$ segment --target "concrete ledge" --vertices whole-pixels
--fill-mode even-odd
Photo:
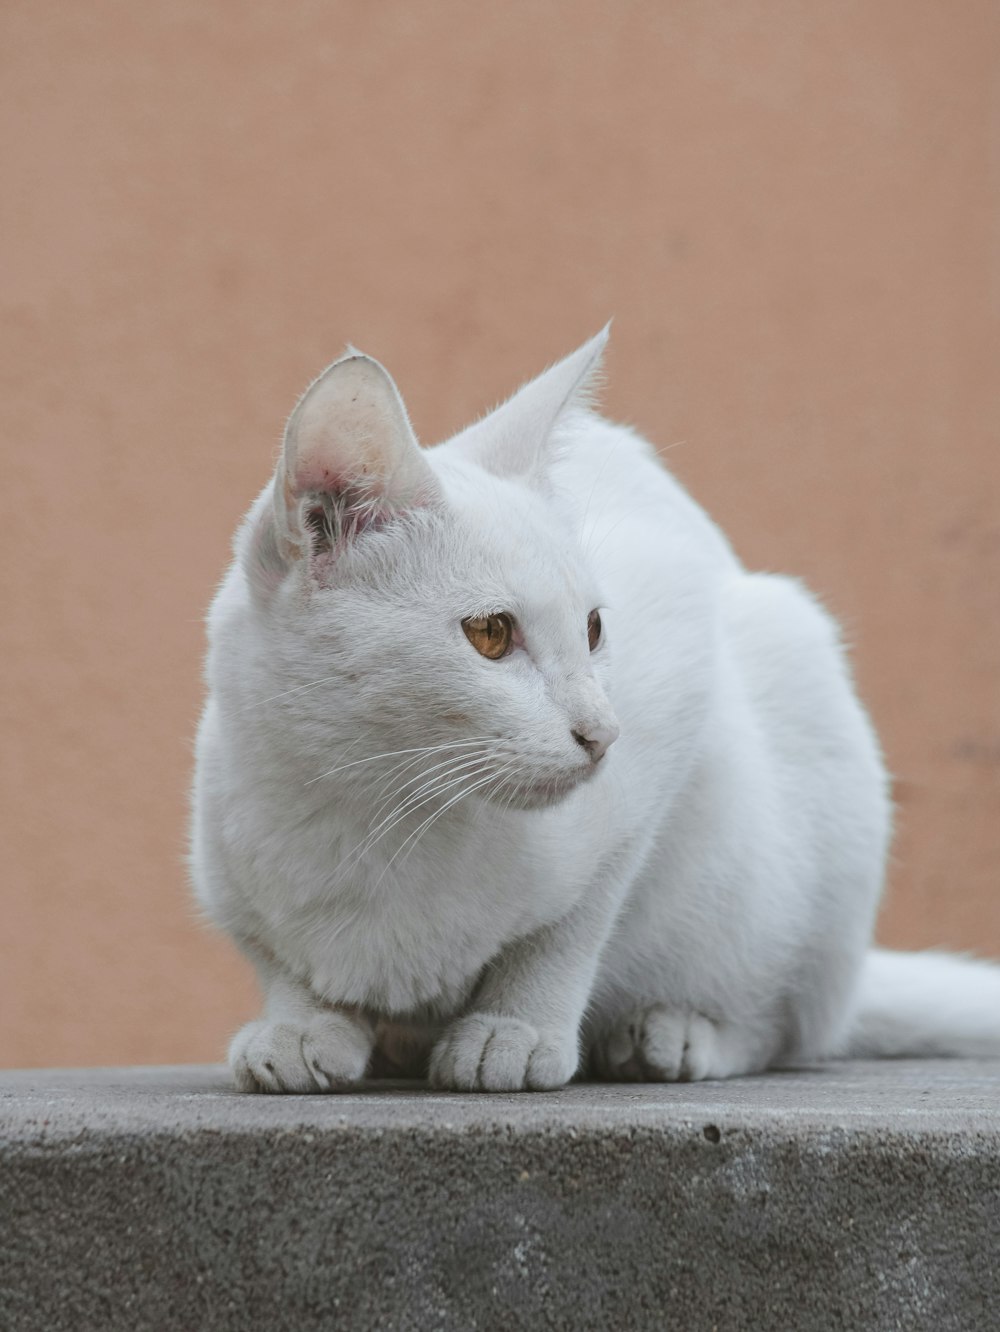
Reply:
[[[795,1329],[986,1329],[1000,1324],[1000,1062],[854,1063],[722,1083],[676,1086],[576,1086],[554,1094],[491,1097],[432,1094],[416,1086],[376,1084],[343,1097],[244,1097],[231,1092],[223,1069],[198,1067],[0,1073],[0,1325],[6,1332],[105,1329],[415,1329],[582,1328],[762,1332]]]

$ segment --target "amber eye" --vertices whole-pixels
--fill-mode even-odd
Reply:
[[[471,617],[462,621],[462,627],[468,639],[479,653],[488,659],[495,660],[501,658],[510,650],[513,634],[513,622],[509,615],[502,612],[483,617]]]
[[[596,609],[589,612],[587,624],[589,648],[592,653],[600,643],[602,634],[602,621],[599,613]]]

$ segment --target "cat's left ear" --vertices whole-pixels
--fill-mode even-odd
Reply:
[[[343,540],[361,536],[365,528],[403,510],[442,502],[441,490],[412,429],[401,397],[389,373],[373,358],[352,351],[326,369],[305,392],[289,419],[275,483],[275,507],[279,530],[299,554],[314,540],[316,526],[333,520]]]
[[[458,448],[486,470],[496,475],[538,477],[543,475],[551,453],[554,434],[560,421],[576,408],[588,406],[595,390],[610,329],[610,322],[600,332],[568,356],[525,385],[494,411],[459,434],[447,446]]]

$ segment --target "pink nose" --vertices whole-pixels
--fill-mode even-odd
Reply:
[[[619,736],[619,727],[614,724],[598,726],[591,726],[584,729],[572,729],[572,735],[575,741],[589,753],[591,760],[595,763],[601,759],[609,748]]]

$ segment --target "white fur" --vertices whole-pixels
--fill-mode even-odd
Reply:
[[[608,1078],[717,1078],[841,1052],[1000,1053],[1000,970],[947,958],[867,954],[891,830],[887,780],[873,731],[856,698],[835,624],[796,581],[744,571],[719,530],[666,472],[641,438],[586,411],[581,397],[598,364],[606,332],[534,381],[490,416],[435,450],[420,450],[392,381],[378,364],[353,352],[326,371],[295,408],[276,477],[251,508],[209,618],[208,699],[198,738],[192,865],[199,902],[255,962],[265,994],[265,1014],[235,1037],[230,1054],[238,1086],[256,1090],[328,1090],[352,1084],[378,1059],[427,1061],[435,1086],[495,1090],[560,1086],[582,1063]],[[497,662],[478,655],[460,627],[464,618],[505,611],[516,620],[515,649]],[[600,606],[605,637],[590,654],[586,616]]]

